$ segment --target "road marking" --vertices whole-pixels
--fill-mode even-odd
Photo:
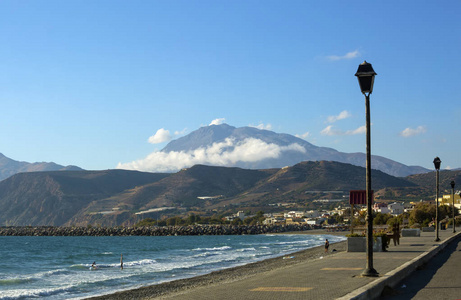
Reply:
[[[330,271],[331,270],[335,271],[340,270],[361,270],[364,268],[323,268],[320,270],[326,270]]]
[[[312,287],[257,287],[259,288],[252,289],[249,291],[268,292],[304,292],[313,289]]]

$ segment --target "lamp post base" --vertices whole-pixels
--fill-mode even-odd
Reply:
[[[379,273],[373,268],[369,269],[365,269],[363,273],[362,272],[361,276],[366,277],[378,277],[379,275]]]
[[[437,238],[433,241],[438,242],[440,241],[440,238]]]

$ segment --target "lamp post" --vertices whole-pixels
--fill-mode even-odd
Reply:
[[[438,157],[436,157],[433,162],[436,170],[436,219],[436,236],[435,240],[436,242],[440,241],[439,236],[439,224],[438,213],[439,207],[438,203],[439,189],[439,173],[441,162],[440,158]]]
[[[455,227],[455,208],[454,203],[455,205],[454,196],[454,192],[455,182],[453,181],[451,181],[452,193],[452,215],[453,229],[453,233],[455,233],[456,232]]]
[[[374,277],[378,276],[378,272],[373,267],[373,228],[372,203],[371,180],[371,148],[370,125],[370,108],[369,97],[373,90],[374,78],[376,74],[370,63],[365,61],[359,65],[358,69],[355,75],[358,79],[361,91],[365,95],[366,113],[366,188],[367,210],[367,215],[366,219],[367,223],[367,235],[366,239],[367,245],[366,251],[367,259],[367,263],[366,268],[361,276]]]

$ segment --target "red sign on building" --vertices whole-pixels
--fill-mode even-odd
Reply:
[[[367,203],[366,194],[366,190],[351,190],[350,192],[349,203],[352,204],[366,205]],[[373,197],[374,195],[372,190],[371,193],[371,198],[373,204]]]

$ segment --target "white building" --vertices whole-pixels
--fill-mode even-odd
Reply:
[[[285,219],[282,217],[268,217],[270,218],[266,218],[263,222],[263,224],[268,225],[278,224],[282,224],[285,223]]]
[[[320,225],[324,223],[326,219],[322,218],[317,218],[319,219],[313,219],[307,220],[307,224],[312,225]]]
[[[399,215],[403,213],[404,211],[404,205],[400,203],[395,202],[390,204],[389,203],[388,207],[390,214],[395,215]]]
[[[237,215],[236,213],[235,216],[235,217],[239,218],[243,221],[245,217],[245,213],[242,211],[238,211]]]
[[[304,216],[305,214],[304,212],[300,211],[291,211],[287,213],[284,213],[284,217],[287,218],[300,218]]]

